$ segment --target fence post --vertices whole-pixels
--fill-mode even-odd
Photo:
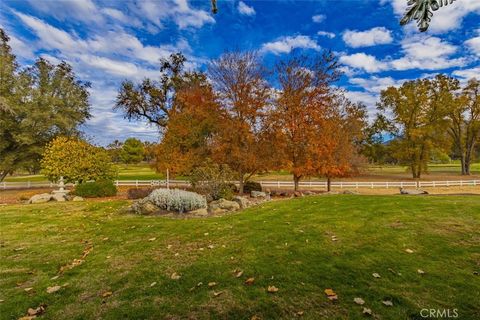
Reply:
[[[371,189],[375,188],[374,187],[374,185],[372,181],[371,183]]]
[[[115,183],[116,187],[120,186],[119,185],[119,180],[116,180]]]
[[[3,185],[3,189],[6,190],[6,183],[4,180]]]
[[[360,188],[359,187],[359,185],[357,181],[355,184],[356,189]]]
[[[389,182],[387,180],[386,185],[387,190],[389,187]]]
[[[416,182],[416,187],[419,188],[421,187],[421,183],[418,179]]]
[[[277,188],[280,189],[280,182],[281,181],[277,180]]]
[[[138,188],[138,178],[136,181],[136,188]]]

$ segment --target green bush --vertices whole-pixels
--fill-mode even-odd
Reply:
[[[75,189],[73,193],[78,196],[89,198],[115,196],[117,193],[117,189],[113,182],[109,180],[101,180],[93,182],[87,182],[76,185]]]
[[[250,191],[262,191],[262,187],[260,183],[252,181],[247,181],[244,185],[244,193],[248,194],[252,192]]]
[[[205,195],[208,201],[215,200],[222,198],[227,199],[231,199],[235,191],[230,182],[233,178],[232,172],[228,166],[214,163],[210,160],[206,160],[202,166],[196,168],[191,172],[190,179],[191,184],[194,191],[203,195]]]

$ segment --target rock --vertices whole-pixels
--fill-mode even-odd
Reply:
[[[417,195],[428,194],[428,192],[420,189],[408,189],[400,188],[400,194],[411,195]]]
[[[61,194],[55,194],[51,195],[51,197],[52,202],[53,201],[64,202],[66,201],[66,199],[65,195]]]
[[[207,216],[208,214],[208,210],[205,208],[201,208],[196,210],[190,211],[187,213],[197,216]]]
[[[231,201],[223,199],[218,199],[220,200],[213,201],[208,204],[208,207],[210,211],[215,212],[216,209],[219,209],[227,211],[234,211],[240,209],[240,204],[234,201]]]
[[[40,194],[32,196],[28,201],[29,205],[30,204],[44,203],[50,201],[52,197],[52,195],[48,193],[43,193],[45,194]]]
[[[74,196],[71,201],[76,202],[84,201],[84,198],[79,196]]]
[[[313,191],[308,190],[304,192],[304,195],[313,195],[317,194]]]
[[[153,202],[142,200],[133,203],[131,208],[135,213],[143,215],[150,215],[154,214],[159,211],[159,208],[152,203]]]
[[[304,196],[302,192],[298,191],[294,191],[293,194],[294,197],[302,197]]]
[[[250,201],[245,197],[238,196],[234,196],[236,197],[233,197],[233,201],[237,202],[242,210],[243,209],[250,207],[252,205]]]
[[[343,190],[343,194],[357,195],[360,193],[356,191],[346,190],[344,192]]]
[[[266,192],[258,191],[251,191],[251,197],[254,198],[265,198],[267,197],[267,193]]]

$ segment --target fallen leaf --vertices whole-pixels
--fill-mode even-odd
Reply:
[[[23,289],[25,290],[23,291],[28,292],[34,289],[31,287],[28,288]]]
[[[172,245],[170,243],[167,247],[167,249],[171,249],[172,247]]]
[[[156,238],[154,237],[149,239],[148,240],[148,241],[152,241],[151,242],[156,240]]]
[[[261,320],[261,318],[259,316],[255,315],[254,315],[249,319],[252,320]]]
[[[210,288],[215,286],[218,284],[215,282],[209,282],[208,285]]]
[[[410,249],[407,249],[405,250],[406,252],[412,254],[410,253],[414,253],[414,251]]]
[[[210,249],[213,249],[214,247],[214,245],[208,245],[209,250]]]
[[[354,298],[354,302],[359,305],[363,305],[365,302],[362,298],[356,297],[358,298]]]
[[[234,271],[235,275],[236,278],[240,278],[243,274],[243,271],[239,270],[236,270]]]
[[[207,232],[203,234],[205,235],[203,236],[208,236],[210,234]]]
[[[181,278],[180,274],[179,276],[175,271],[174,274],[173,272],[170,278],[173,280],[177,280]]]
[[[338,298],[337,294],[332,290],[332,289],[328,288],[324,290],[325,294],[326,294],[328,299],[332,301],[335,300],[339,299]]]
[[[421,269],[418,269],[417,272],[422,275],[426,273]]]
[[[381,302],[386,306],[393,306],[393,302],[389,300],[385,300]]]
[[[59,278],[58,274],[57,276],[52,277],[50,280],[55,280]]]
[[[299,311],[295,313],[297,316],[303,316],[304,315],[304,311]]]
[[[106,237],[101,240],[105,241],[110,240],[108,239],[110,238]]]
[[[158,283],[156,282],[152,282],[150,285],[150,287],[152,287],[156,285]]]
[[[104,292],[102,295],[102,297],[105,297],[103,298],[111,296],[113,293],[110,291],[106,291],[108,292]]]
[[[177,256],[175,257],[179,256],[179,253],[175,253],[174,256]]]
[[[48,287],[46,291],[48,292],[46,293],[53,293],[58,291],[63,287],[56,285],[58,286]]]
[[[252,277],[247,279],[246,278],[245,283],[247,285],[252,285],[254,282],[255,280],[256,279]]]
[[[224,291],[221,291],[217,292],[213,291],[213,295],[216,297],[222,294],[223,294]]]
[[[371,275],[375,278],[381,278],[381,277],[378,273],[374,273]]]
[[[372,314],[372,313],[371,309],[367,308],[364,307],[362,313],[365,315],[371,316]]]
[[[34,316],[24,316],[18,319],[19,320],[32,320],[36,318],[35,314]]]
[[[278,292],[279,289],[274,286],[268,286],[267,291],[267,292],[271,293],[275,293]]]
[[[35,317],[44,313],[46,308],[46,306],[45,304],[41,304],[40,306],[34,309],[32,308],[28,308],[27,313],[28,316],[32,316]]]

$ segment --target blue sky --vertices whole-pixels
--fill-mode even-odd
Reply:
[[[458,0],[452,5],[437,11],[428,32],[420,34],[412,24],[403,29],[397,24],[405,8],[407,0],[356,0],[280,1],[218,1],[218,15],[210,14],[210,0],[193,1],[181,0],[136,1],[70,0],[63,1],[45,0],[18,1],[5,0],[0,3],[0,25],[12,38],[11,45],[20,62],[25,65],[32,63],[40,55],[55,63],[64,60],[71,64],[80,79],[92,82],[91,99],[93,118],[84,126],[84,131],[97,143],[104,145],[115,139],[123,140],[132,135],[144,140],[157,141],[159,136],[157,129],[142,122],[129,122],[119,113],[112,110],[119,85],[123,79],[138,81],[145,77],[158,79],[158,59],[181,50],[189,59],[188,67],[202,69],[208,59],[216,58],[226,50],[239,49],[257,50],[268,65],[295,49],[309,55],[324,49],[332,49],[339,58],[345,73],[338,85],[346,89],[351,100],[364,102],[373,117],[379,92],[388,86],[400,84],[406,80],[443,73],[457,77],[462,81],[475,76],[480,78],[480,0]]]

